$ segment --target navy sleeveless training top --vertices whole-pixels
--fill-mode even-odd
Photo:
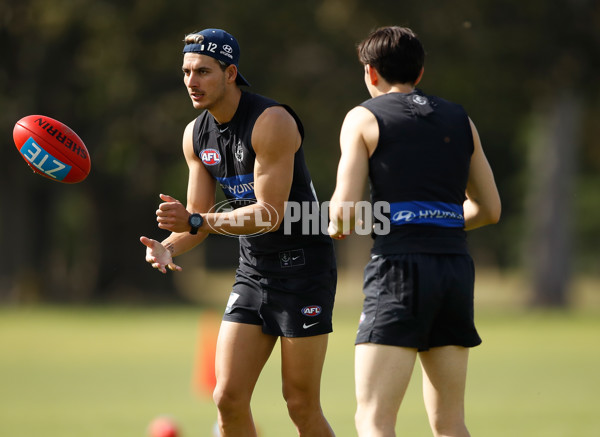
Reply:
[[[388,202],[391,229],[388,235],[374,235],[373,254],[416,253],[468,253],[464,228],[464,218],[463,205],[471,158],[474,149],[473,139],[468,116],[461,106],[438,97],[425,95],[419,89],[409,93],[389,93],[366,101],[360,104],[375,115],[379,128],[379,140],[376,148],[369,160],[369,173],[372,202]]]
[[[251,140],[254,125],[259,116],[268,108],[274,106],[282,106],[292,115],[304,140],[304,130],[299,118],[290,107],[256,94],[242,91],[239,105],[231,121],[220,125],[208,111],[204,111],[195,121],[193,139],[194,152],[202,161],[205,167],[220,186],[230,205],[234,208],[243,206],[256,200],[254,190],[254,172],[255,154]],[[253,236],[240,236],[240,266],[262,274],[287,276],[294,273],[305,274],[309,272],[335,268],[335,261],[332,242],[329,236],[322,233],[319,229],[303,233],[302,220],[297,218],[292,222],[284,223],[275,231]],[[294,157],[293,179],[288,201],[305,207],[297,209],[297,213],[318,215],[318,204],[301,145]]]

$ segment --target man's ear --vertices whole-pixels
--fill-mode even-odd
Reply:
[[[376,86],[377,86],[379,80],[377,70],[371,66],[367,64],[365,67],[366,71],[367,76],[368,75],[371,85]]]
[[[237,67],[233,64],[231,64],[226,67],[225,71],[227,80],[228,83],[235,82],[237,77]]]
[[[414,83],[414,86],[416,86],[421,80],[423,76],[424,72],[424,67],[422,67],[418,77]]]

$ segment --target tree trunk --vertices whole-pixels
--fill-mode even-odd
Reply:
[[[548,104],[539,108],[537,120],[534,124],[529,173],[530,177],[529,210],[528,218],[530,230],[528,240],[526,259],[529,263],[532,285],[531,305],[538,307],[564,307],[568,305],[568,297],[571,280],[572,254],[572,222],[575,170],[575,164],[580,137],[581,116],[582,103],[572,90],[567,90],[555,95]]]

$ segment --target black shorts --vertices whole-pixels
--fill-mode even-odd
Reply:
[[[253,272],[238,268],[235,280],[224,315],[223,320],[232,322],[261,325],[264,333],[270,335],[288,337],[304,337],[324,334],[332,332],[332,318],[337,278],[336,269],[330,269],[309,275],[284,277],[266,277]]]
[[[365,298],[355,344],[372,343],[413,348],[424,351],[434,347],[453,345],[468,347],[479,345],[481,341],[474,324],[474,266],[470,255],[438,254],[404,254],[400,255],[374,255],[365,268],[364,292]]]

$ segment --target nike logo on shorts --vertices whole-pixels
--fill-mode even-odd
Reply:
[[[316,325],[320,323],[318,322],[314,323],[307,325],[305,322],[303,325],[303,329],[307,329]]]

